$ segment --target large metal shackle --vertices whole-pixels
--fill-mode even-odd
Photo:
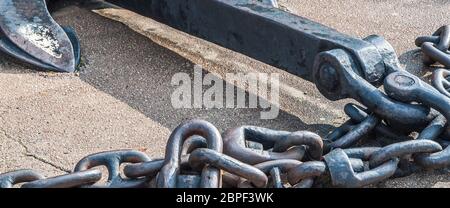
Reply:
[[[419,129],[425,126],[436,116],[427,106],[398,101],[391,98],[378,89],[377,83],[369,83],[364,75],[361,71],[361,62],[351,53],[343,49],[334,49],[319,53],[316,57],[313,68],[313,80],[320,92],[326,97],[331,100],[337,100],[347,98],[353,98],[361,103],[378,116],[386,120],[390,123],[411,129]],[[397,57],[391,45],[381,37],[377,36],[369,36],[365,40],[376,46],[383,59],[383,64],[386,71],[382,74],[378,74],[380,81],[384,80],[386,76],[395,72],[403,71],[400,67]]]

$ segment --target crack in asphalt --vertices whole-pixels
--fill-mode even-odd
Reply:
[[[41,157],[31,152],[26,144],[24,144],[22,140],[18,139],[15,139],[4,130],[5,129],[0,128],[0,133],[2,133],[6,138],[18,143],[18,144],[22,146],[25,150],[24,156],[33,158],[36,160],[51,166],[59,170],[67,173],[71,173],[71,170],[65,168],[56,164]],[[0,114],[0,117],[3,121],[3,119]]]
[[[59,170],[67,173],[71,173],[71,170],[65,168],[43,158],[35,154],[30,151],[29,152],[28,146],[24,144],[22,140],[13,140],[19,143],[25,150],[25,156],[31,157],[39,161],[49,165]]]

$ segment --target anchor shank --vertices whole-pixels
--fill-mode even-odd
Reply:
[[[326,26],[307,19],[256,1],[240,0],[106,0],[108,2],[156,20],[182,31],[238,52],[306,79],[312,82],[312,70],[315,57],[318,53],[338,48],[343,49],[354,55],[360,64],[360,69],[354,69],[372,84],[382,78],[385,70],[382,57],[375,46],[366,41],[348,36]]]

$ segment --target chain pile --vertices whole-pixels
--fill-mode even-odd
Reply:
[[[367,96],[367,102],[368,109],[351,103],[346,105],[344,111],[351,118],[324,138],[314,133],[306,131],[288,132],[253,126],[243,126],[227,130],[222,134],[209,122],[201,120],[192,120],[181,124],[172,133],[168,141],[164,159],[150,159],[145,153],[134,150],[122,150],[97,153],[85,157],[76,164],[73,173],[65,175],[48,178],[33,170],[21,170],[0,174],[0,188],[9,188],[19,184],[24,188],[73,188],[77,187],[90,188],[133,188],[137,187],[164,188],[219,188],[223,187],[246,188],[275,188],[346,187],[363,187],[378,183],[392,177],[401,177],[423,170],[441,169],[450,167],[450,130],[446,123],[450,116],[450,103],[448,98],[450,89],[449,70],[439,68],[434,73],[433,83],[438,92],[426,83],[404,71],[393,70],[384,80],[386,95],[374,89],[367,93],[378,93],[377,96]],[[423,49],[424,63],[430,65],[438,62],[446,67],[450,67],[450,26],[444,26],[431,36],[418,37],[415,44]],[[109,172],[106,182],[102,181],[102,173],[97,166],[105,166]],[[387,114],[400,110],[401,116],[393,120],[394,116]],[[413,132],[420,132],[415,136],[411,136]],[[416,125],[425,122],[424,126]],[[389,106],[396,107],[389,110]]]
[[[447,25],[440,28],[431,36],[423,36],[416,39],[416,46],[421,47],[424,54],[423,62],[427,65],[432,65],[437,62],[443,65],[448,69],[441,68],[436,69],[433,73],[433,86],[437,89],[443,94],[450,97],[450,92],[449,94],[450,87],[450,83],[448,79],[450,72],[448,68],[450,68],[450,50],[449,52],[450,44],[450,26]]]

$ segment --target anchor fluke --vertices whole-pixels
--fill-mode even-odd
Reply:
[[[79,61],[80,54],[79,43],[74,31],[69,28],[64,28],[57,24],[50,15],[45,0],[0,0],[0,50],[22,61],[43,69],[62,72],[73,72]]]

